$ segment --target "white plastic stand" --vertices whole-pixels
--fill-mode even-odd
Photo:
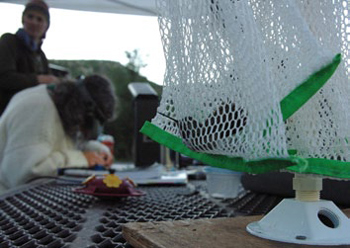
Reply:
[[[251,223],[247,227],[248,232],[256,236],[267,239],[283,242],[310,245],[345,245],[350,244],[350,221],[344,213],[332,202],[319,199],[319,193],[322,188],[322,178],[306,175],[296,175],[293,182],[294,189],[296,190],[296,199],[285,199],[273,209],[264,217],[260,221]]]

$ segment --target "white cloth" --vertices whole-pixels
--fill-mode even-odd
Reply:
[[[0,191],[14,187],[24,183],[30,179],[40,176],[53,176],[57,175],[57,169],[67,167],[87,167],[88,163],[81,150],[76,149],[72,139],[65,134],[61,121],[55,106],[44,84],[21,91],[13,97],[4,113],[0,119]],[[93,144],[94,150],[98,150],[105,149],[102,144]]]

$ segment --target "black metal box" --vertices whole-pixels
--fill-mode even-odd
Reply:
[[[139,132],[145,122],[146,121],[150,121],[156,114],[157,108],[159,104],[159,100],[158,95],[155,90],[151,87],[149,83],[141,83],[135,82],[129,84],[128,87],[133,97],[133,110],[134,120],[133,143],[133,159],[136,167],[141,167],[148,166],[160,161],[160,145]]]

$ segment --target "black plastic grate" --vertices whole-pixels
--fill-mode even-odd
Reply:
[[[107,248],[112,247],[131,248],[122,235],[122,225],[129,222],[165,221],[206,218],[232,217],[238,214],[256,214],[265,213],[273,207],[279,200],[275,197],[249,192],[234,199],[211,199],[207,197],[205,181],[194,182],[188,186],[174,186],[138,187],[146,192],[146,196],[123,198],[114,201],[102,200],[92,196],[74,193],[72,189],[78,186],[74,184],[66,184],[61,181],[47,180],[35,185],[30,185],[23,190],[19,190],[0,198],[0,247],[16,248],[21,247],[46,247],[50,248],[65,247]]]
[[[91,247],[130,247],[124,239],[121,232],[123,224],[130,222],[138,222],[161,221],[191,219],[206,218],[229,217],[230,215],[227,211],[209,200],[204,198],[199,193],[191,193],[186,187],[164,187],[140,187],[140,189],[147,192],[147,195],[137,198],[123,199],[115,203],[114,208],[109,208],[104,212],[99,224],[96,228],[97,233],[90,238],[96,244]]]
[[[75,239],[78,233],[81,229],[84,221],[84,214],[86,210],[95,200],[94,197],[71,194],[71,187],[68,186],[58,187],[54,184],[45,184],[7,197],[0,201],[0,247],[45,247],[49,248],[64,247]]]
[[[233,199],[226,199],[221,201],[227,208],[231,209],[238,215],[260,215],[265,214],[278,204],[283,198],[282,197],[266,194],[262,194],[248,191],[241,195]]]

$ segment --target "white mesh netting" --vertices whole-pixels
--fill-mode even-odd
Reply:
[[[297,155],[305,157],[317,157],[350,161],[350,149],[345,139],[350,137],[349,92],[349,47],[350,27],[348,14],[349,2],[340,0],[261,0],[203,0],[199,1],[185,0],[157,0],[157,5],[160,13],[159,22],[166,61],[166,69],[162,98],[156,117],[152,120],[153,124],[181,138],[190,149],[200,152],[238,157],[250,160],[273,157],[288,157],[288,150],[297,150]],[[334,56],[339,53],[342,55],[342,61],[333,75],[323,88],[319,91],[289,119],[283,120],[280,101],[313,74],[332,62]]]

